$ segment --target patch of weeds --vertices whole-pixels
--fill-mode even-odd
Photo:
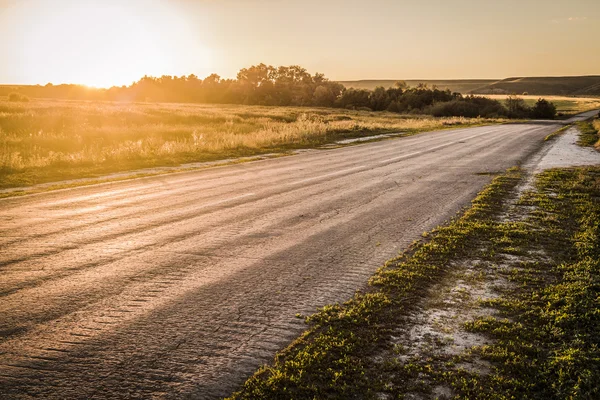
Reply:
[[[537,207],[537,217],[529,233],[531,241],[516,245],[525,249],[542,248],[553,257],[551,261],[524,263],[508,272],[509,277],[518,285],[505,289],[502,298],[485,301],[482,305],[496,309],[495,316],[483,316],[465,324],[467,331],[483,334],[492,339],[494,344],[473,348],[473,354],[492,363],[494,368],[491,374],[464,373],[452,370],[444,372],[442,380],[451,384],[459,398],[479,399],[496,398],[575,398],[588,399],[600,397],[600,328],[600,167],[552,170],[539,175],[536,192],[526,200]],[[553,218],[543,218],[547,212]]]

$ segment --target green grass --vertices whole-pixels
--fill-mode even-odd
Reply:
[[[580,146],[589,147],[600,147],[600,136],[598,128],[600,128],[600,123],[597,119],[596,121],[592,121],[578,122],[577,124],[579,128],[580,133],[578,143]]]
[[[546,136],[544,139],[544,141],[548,141],[553,139],[559,135],[564,132],[571,127],[571,125],[567,125]]]
[[[450,388],[453,397],[458,399],[597,398],[600,394],[600,290],[600,167],[549,170],[538,177],[535,190],[523,196],[517,204],[529,210],[521,219],[501,219],[507,209],[505,202],[521,179],[521,171],[514,169],[496,178],[475,200],[471,208],[448,225],[436,230],[400,257],[387,263],[371,280],[368,292],[359,294],[345,304],[328,306],[309,318],[309,329],[297,340],[277,355],[272,365],[262,367],[231,399],[404,398],[408,395],[429,398],[438,384]],[[476,346],[458,356],[435,350],[446,345],[435,340],[418,354],[404,357],[410,349],[390,341],[390,335],[402,335],[397,330],[410,329],[406,317],[419,310],[420,300],[431,294],[430,288],[437,282],[444,282],[460,263],[476,260],[500,266],[508,255],[521,260],[514,267],[498,272],[513,284],[498,288],[499,297],[482,302],[480,307],[488,312],[467,322],[463,329],[489,338],[491,344]],[[489,372],[464,368],[465,363],[481,360],[490,364]],[[479,279],[487,274],[483,270],[474,275]],[[532,256],[541,250],[544,256]]]
[[[27,103],[17,103],[0,100],[0,189],[78,178],[95,178],[109,173],[161,166],[178,166],[185,163],[211,161],[277,152],[286,152],[294,149],[315,147],[342,139],[385,133],[410,133],[453,127],[471,126],[499,121],[493,120],[454,118],[439,119],[423,116],[405,116],[384,112],[366,112],[319,108],[179,104],[121,103],[48,100],[33,100]]]
[[[588,168],[553,170],[543,173],[537,182],[537,192],[524,200],[525,204],[536,207],[536,212],[529,221],[535,229],[528,228],[519,241],[511,239],[509,244],[522,249],[543,249],[553,256],[550,262],[523,263],[520,268],[511,271],[510,277],[516,284],[514,288],[505,290],[502,297],[486,304],[496,309],[496,316],[477,319],[467,324],[467,329],[485,334],[494,339],[494,344],[473,350],[494,365],[494,370],[488,376],[458,372],[447,373],[445,379],[453,384],[463,398],[573,398],[590,399],[600,397],[600,388],[597,384],[600,378],[600,168]]]

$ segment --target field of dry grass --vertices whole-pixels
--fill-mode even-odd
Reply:
[[[155,166],[174,165],[190,162],[206,161],[317,146],[345,138],[366,136],[379,133],[424,131],[448,127],[497,122],[492,120],[453,118],[438,119],[424,116],[406,116],[390,113],[379,113],[316,108],[272,107],[228,105],[163,104],[150,103],[134,104],[49,100],[33,100],[27,103],[15,103],[0,99],[0,188],[12,187],[67,179],[98,176],[107,173]]]

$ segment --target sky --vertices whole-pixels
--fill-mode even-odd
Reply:
[[[129,84],[145,75],[196,75],[202,78],[212,73],[232,79],[239,69],[263,62],[272,65],[302,65],[311,73],[320,72],[333,80],[382,79],[496,79],[521,76],[600,75],[600,0],[306,0],[0,0],[0,84],[17,84],[76,83],[99,87]]]

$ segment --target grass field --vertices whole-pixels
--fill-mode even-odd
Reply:
[[[594,109],[600,109],[600,98],[596,97],[577,97],[553,96],[519,95],[518,97],[522,98],[529,106],[533,106],[539,98],[543,98],[554,103],[557,108],[557,112],[566,115],[571,115]],[[499,95],[487,94],[482,96],[502,101],[506,99],[509,95]]]
[[[14,103],[0,100],[0,188],[6,188],[76,178],[93,177],[108,173],[149,167],[175,165],[191,162],[207,161],[317,146],[342,139],[392,132],[414,132],[495,122],[491,120],[456,118],[435,119],[431,117],[315,108],[272,107],[225,105],[169,104],[123,104],[103,102],[83,102],[52,100],[33,100],[27,103]]]

